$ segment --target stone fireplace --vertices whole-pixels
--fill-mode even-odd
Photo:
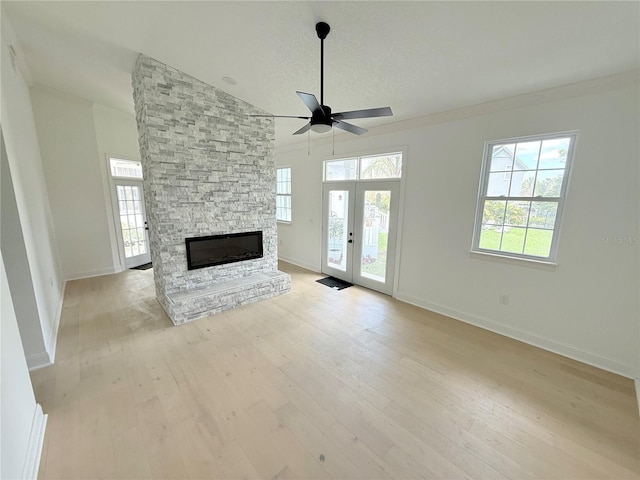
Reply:
[[[290,276],[277,270],[277,234],[275,210],[274,124],[271,118],[255,118],[248,115],[264,113],[251,105],[151,58],[140,55],[133,73],[134,96],[144,179],[144,187],[157,299],[175,324],[180,324],[245,304],[284,293],[290,290]],[[261,231],[262,256],[192,269],[188,268],[186,239],[231,237]]]

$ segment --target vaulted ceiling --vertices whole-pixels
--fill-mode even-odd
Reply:
[[[325,44],[325,101],[335,112],[391,105],[395,117],[353,121],[365,128],[422,116],[640,68],[640,2],[452,2],[351,2],[311,1],[307,2],[137,1],[106,2],[2,1],[2,11],[8,14],[18,40],[17,50],[28,66],[31,83],[41,84],[124,110],[133,111],[131,72],[138,53],[145,53],[273,114],[306,115],[308,111],[295,94],[297,89],[319,95],[320,44],[313,26],[323,20],[332,26]],[[303,125],[305,120],[279,119],[276,123],[277,144],[282,145],[301,138],[289,135]],[[232,77],[237,83],[229,86],[222,77]]]

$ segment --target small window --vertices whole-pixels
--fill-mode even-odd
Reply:
[[[522,258],[554,262],[556,257],[558,233],[572,157],[575,146],[576,133],[565,133],[499,141],[486,143],[478,201],[472,251]]]
[[[126,160],[114,158],[110,158],[110,162],[111,174],[114,177],[132,178],[139,179],[143,178],[141,162],[137,161]]]
[[[402,164],[402,154],[400,153],[363,157],[360,158],[360,179],[377,179],[400,178],[401,176]]]
[[[357,175],[357,159],[353,158],[354,159],[344,159],[325,162],[325,181],[355,180]]]
[[[329,160],[324,162],[324,181],[348,181],[359,180],[400,179],[402,171],[402,152],[385,154],[336,160]]]
[[[292,215],[291,202],[291,167],[284,167],[282,168],[277,168],[276,200],[276,217],[277,221],[286,222],[291,222]]]

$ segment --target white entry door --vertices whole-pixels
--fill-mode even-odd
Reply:
[[[326,182],[323,188],[323,241],[322,272],[340,279],[367,287],[388,294],[392,294],[395,268],[396,237],[399,190],[399,180],[388,181]]]
[[[148,232],[144,200],[142,181],[114,179],[116,193],[117,211],[116,225],[119,230],[119,244],[124,268],[130,268],[151,262]]]

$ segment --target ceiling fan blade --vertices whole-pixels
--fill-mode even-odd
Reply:
[[[276,118],[292,118],[309,120],[311,117],[300,116],[296,116],[276,115],[250,115],[250,117],[257,117]]]
[[[309,109],[312,113],[318,110],[322,110],[321,105],[319,104],[315,95],[303,92],[297,91],[296,93]]]
[[[360,110],[344,112],[340,112],[332,114],[332,117],[339,119],[349,119],[366,118],[388,116],[392,116],[393,114],[390,107],[383,107],[379,108],[376,108]]]
[[[349,123],[337,120],[334,119],[333,124],[334,127],[347,131],[354,134],[359,135],[366,133],[368,130]]]
[[[307,123],[307,124],[292,134],[295,135],[301,134],[307,132],[310,128],[311,127],[310,123]]]

